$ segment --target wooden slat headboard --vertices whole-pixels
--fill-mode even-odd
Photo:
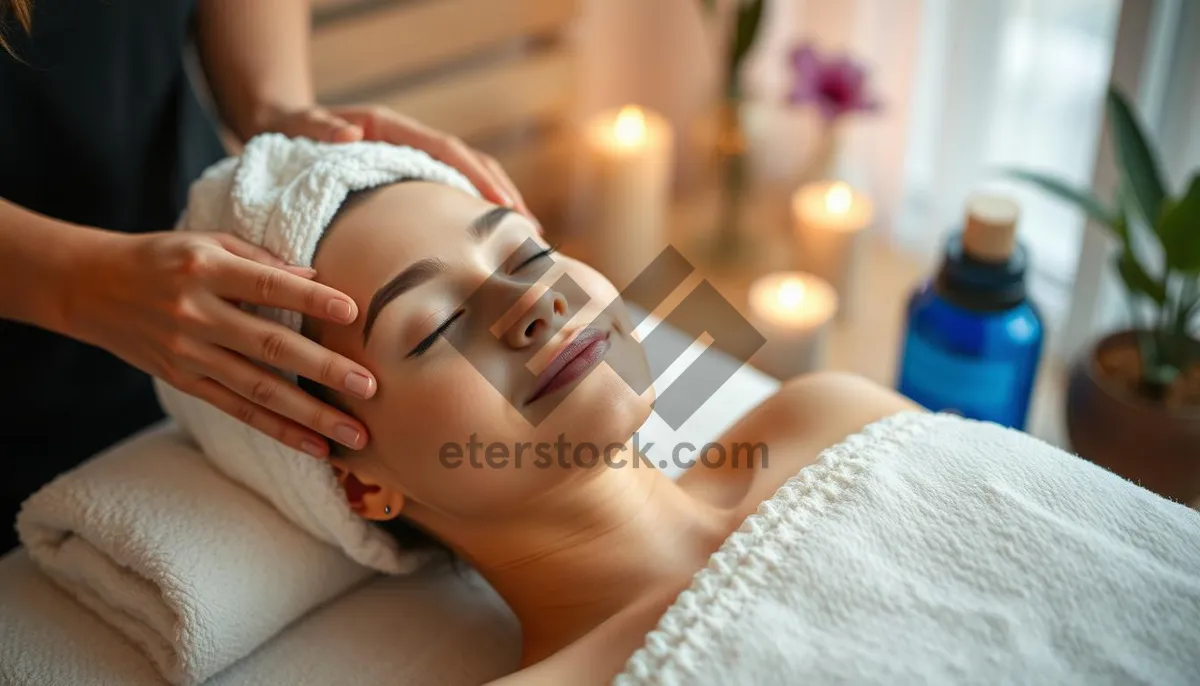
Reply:
[[[568,33],[579,10],[580,0],[313,0],[312,63],[318,98],[324,104],[378,102],[458,137],[499,160],[548,229],[562,217],[568,193],[570,155],[575,145],[569,122],[577,77],[575,54]]]

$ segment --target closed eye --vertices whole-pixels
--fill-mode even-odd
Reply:
[[[438,338],[448,332],[465,312],[464,310],[458,310],[443,323],[432,333],[421,341],[408,353],[407,358],[419,357],[429,350],[436,342]],[[557,251],[557,246],[551,246],[534,254],[515,267],[513,271],[517,272],[536,261],[547,257]]]
[[[463,310],[458,310],[443,323],[431,334],[422,340],[413,350],[408,353],[407,358],[419,357],[432,347],[439,337],[449,331],[455,323],[466,312]]]
[[[539,259],[546,257],[557,251],[557,246],[552,246],[549,247],[536,253],[525,260],[515,267],[513,271],[516,272],[518,271]]]

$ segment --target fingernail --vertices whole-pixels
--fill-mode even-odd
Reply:
[[[368,377],[357,372],[352,371],[347,374],[345,381],[345,387],[348,391],[365,399],[371,398],[373,387],[372,380]]]
[[[361,436],[360,432],[352,426],[344,424],[340,424],[335,427],[335,436],[340,442],[349,447],[357,449]]]
[[[320,445],[311,441],[305,440],[301,442],[301,449],[305,452],[317,458],[325,458],[325,452]]]
[[[330,316],[334,319],[349,323],[353,320],[353,316],[352,309],[348,303],[342,300],[333,300],[328,303],[327,309]]]

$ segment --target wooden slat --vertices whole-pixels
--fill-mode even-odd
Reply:
[[[562,119],[571,103],[574,57],[571,51],[562,47],[551,49],[496,66],[477,68],[421,86],[378,98],[379,101],[397,111],[468,141],[485,137],[509,126],[534,124]]]
[[[319,16],[323,14],[338,10],[342,10],[356,6],[365,4],[371,0],[310,0],[310,6],[314,14]]]
[[[531,209],[544,222],[549,224],[557,220],[568,198],[574,153],[576,142],[565,126],[531,141],[526,141],[505,150],[491,150],[485,145],[481,149],[494,155],[514,183]]]
[[[330,99],[469,55],[508,40],[544,34],[564,25],[575,16],[578,0],[425,0],[388,5],[315,27],[312,43],[313,76],[319,99]],[[326,0],[327,3],[344,4],[344,0]]]

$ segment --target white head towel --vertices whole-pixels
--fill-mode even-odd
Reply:
[[[310,267],[316,244],[349,192],[404,179],[421,179],[453,186],[479,198],[479,193],[461,173],[416,149],[375,142],[327,144],[266,133],[251,140],[240,156],[228,158],[210,167],[191,187],[187,207],[176,230],[228,231],[292,264]],[[196,440],[210,461],[228,476],[259,493],[291,521],[314,536],[341,549],[354,561],[379,571],[396,574],[414,570],[423,560],[413,553],[399,550],[392,537],[351,511],[331,469],[325,462],[291,449],[212,406],[156,379],[155,386],[164,409]],[[298,313],[267,308],[253,308],[254,312],[300,331],[301,317]]]

